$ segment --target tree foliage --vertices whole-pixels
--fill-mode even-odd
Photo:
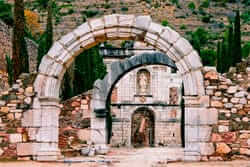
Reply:
[[[103,62],[103,58],[99,55],[99,46],[96,46],[92,48],[87,50],[82,53],[75,59],[74,68],[73,87],[69,84],[70,80],[70,78],[69,73],[66,73],[64,79],[64,84],[62,92],[62,97],[64,100],[71,97],[84,92],[93,88],[93,84],[97,79],[101,79],[105,76],[106,72],[106,68]]]
[[[48,52],[51,47],[53,43],[53,9],[52,4],[53,6],[53,0],[48,0],[50,1],[46,1],[46,3],[42,5],[42,6],[46,7],[47,11],[47,20],[46,29],[44,33],[43,33],[38,41],[39,46],[38,49],[38,53],[37,62],[38,68],[39,66],[41,61],[44,55]]]
[[[5,0],[0,0],[0,19],[3,20],[6,24],[12,26],[13,24],[13,20],[14,22],[13,17],[12,10],[12,6],[4,1]]]

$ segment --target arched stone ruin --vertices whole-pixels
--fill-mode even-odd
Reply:
[[[168,27],[164,27],[152,21],[151,16],[145,16],[123,15],[116,14],[114,15],[108,15],[101,18],[90,20],[80,26],[70,33],[62,37],[59,41],[55,42],[47,54],[42,60],[39,69],[38,75],[34,84],[35,91],[37,94],[31,109],[25,113],[22,122],[23,127],[35,128],[38,130],[34,133],[35,138],[33,143],[29,143],[29,147],[32,147],[34,159],[41,160],[55,160],[59,158],[60,154],[58,147],[58,117],[60,112],[59,97],[59,91],[62,79],[66,70],[78,55],[83,51],[96,45],[101,42],[109,40],[134,40],[143,41],[168,56],[175,64],[183,78],[184,84],[185,114],[185,137],[184,160],[200,160],[201,155],[209,154],[207,149],[213,149],[212,143],[208,143],[207,135],[212,131],[204,125],[209,125],[215,123],[206,108],[209,104],[209,99],[205,94],[202,71],[202,65],[199,56],[186,39],[182,38],[177,32]],[[104,119],[98,120],[96,124],[92,124],[92,129],[99,128],[104,125]],[[93,107],[101,108],[105,105],[99,100],[100,104],[94,103]],[[103,139],[95,143],[105,144],[105,139]],[[99,85],[104,87],[104,91],[107,85]],[[115,67],[119,70],[122,66]],[[92,118],[96,119],[94,114]],[[110,79],[113,77],[107,77]]]

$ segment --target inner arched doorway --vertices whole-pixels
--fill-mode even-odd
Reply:
[[[131,129],[131,142],[132,146],[137,147],[145,147],[154,146],[155,126],[155,118],[153,112],[147,108],[139,108],[134,112],[132,116]]]

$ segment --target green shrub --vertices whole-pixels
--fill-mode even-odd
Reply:
[[[180,27],[181,30],[187,29],[186,25],[182,24]]]
[[[128,11],[128,7],[125,7],[125,6],[121,8],[121,11],[125,12]]]
[[[142,0],[149,4],[153,3],[152,2],[152,0]]]
[[[154,5],[154,8],[159,8],[160,7],[160,3],[158,2],[157,1]]]
[[[208,8],[210,5],[210,0],[205,0],[201,3],[200,7]]]
[[[104,3],[104,8],[107,9],[111,8],[111,4],[107,3],[105,5]]]
[[[216,51],[211,49],[202,49],[200,55],[200,56],[202,60],[203,65],[206,66],[215,66],[216,62],[215,64],[216,60]]]
[[[9,85],[12,85],[13,83],[14,78],[13,63],[11,58],[9,57],[11,56],[6,55],[5,60],[6,58],[6,62],[8,77],[8,81]]]
[[[243,0],[243,2],[241,2],[248,6],[250,6],[250,0]]]
[[[243,21],[243,23],[250,23],[250,10],[247,10],[249,11],[244,11],[246,12],[242,13],[241,18]]]
[[[206,16],[202,16],[201,20],[202,18],[202,22],[207,23],[209,23],[211,18],[211,16],[209,15],[204,15]]]
[[[167,20],[163,20],[161,24],[163,25],[161,26],[168,26],[169,24]]]
[[[87,18],[90,18],[95,16],[99,14],[99,11],[97,10],[87,10],[80,12],[85,15],[86,15]]]
[[[179,6],[179,0],[171,0],[172,4],[177,4],[175,5]]]
[[[188,8],[192,11],[194,11],[196,7],[194,3],[195,2],[191,2],[188,4]]]
[[[250,55],[250,41],[249,41],[243,45],[242,50],[242,57],[245,58],[249,57]]]
[[[0,0],[0,19],[2,20],[7,24],[12,26],[13,24],[14,19],[13,21],[12,9],[12,6],[4,1],[5,0]]]

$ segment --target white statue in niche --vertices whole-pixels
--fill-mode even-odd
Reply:
[[[149,87],[150,79],[150,75],[148,71],[144,70],[140,70],[138,73],[137,78],[138,88],[137,86],[138,90],[137,88],[139,94],[144,95],[149,93]]]

